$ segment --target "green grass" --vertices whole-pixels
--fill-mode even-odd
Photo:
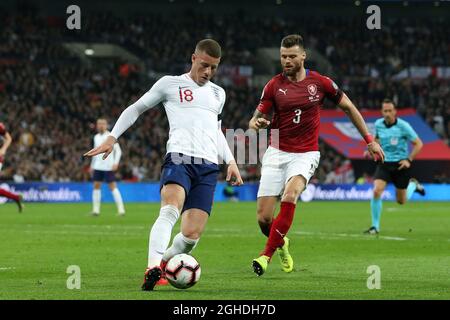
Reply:
[[[392,203],[385,203],[382,218],[382,232],[378,238],[361,234],[370,224],[369,204],[364,202],[316,202],[312,203],[298,203],[295,220],[290,232],[292,254],[296,263],[296,270],[289,274],[282,273],[276,255],[266,274],[258,279],[251,270],[251,261],[263,248],[265,239],[259,231],[255,218],[255,203],[216,203],[205,233],[194,253],[202,268],[201,281],[189,290],[178,290],[169,286],[159,288],[153,292],[141,292],[140,287],[147,259],[148,231],[159,210],[158,204],[127,204],[127,217],[123,218],[115,216],[114,204],[103,204],[101,217],[96,218],[89,216],[90,204],[27,204],[24,214],[18,214],[13,204],[0,205],[0,300],[7,299],[450,299],[450,203],[412,203],[402,206]],[[66,270],[69,265],[78,265],[81,269],[81,290],[66,289]],[[366,284],[369,275],[366,271],[369,265],[378,265],[381,270],[381,290],[368,290]]]

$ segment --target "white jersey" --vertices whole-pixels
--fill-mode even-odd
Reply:
[[[97,155],[92,158],[91,164],[91,168],[95,170],[106,171],[112,171],[113,165],[118,165],[121,157],[122,153],[121,149],[118,143],[114,144],[113,152],[104,160],[102,158],[104,154]],[[94,148],[102,144],[110,134],[110,131],[105,131],[103,134],[99,133],[94,136]]]
[[[200,87],[187,73],[180,76],[165,76],[160,79],[136,102],[130,106],[122,113],[112,131],[111,135],[117,139],[122,133],[134,123],[140,114],[162,102],[169,121],[170,131],[166,149],[168,153],[172,152],[205,159],[214,163],[218,163],[218,155],[228,163],[233,158],[220,127],[218,118],[222,111],[226,97],[225,91],[219,86],[210,81]]]

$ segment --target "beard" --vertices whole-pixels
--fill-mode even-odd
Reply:
[[[288,76],[293,76],[297,74],[300,70],[301,69],[300,65],[295,65],[289,69],[283,68],[284,73]]]

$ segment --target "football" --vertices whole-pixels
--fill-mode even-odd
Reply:
[[[5,135],[6,131],[6,129],[5,125],[1,122],[0,123],[0,134],[1,136]]]
[[[197,283],[200,279],[201,269],[199,264],[196,259],[192,256],[187,254],[178,254],[171,258],[167,263],[165,272],[167,279],[171,285],[179,289],[186,289],[191,287]]]

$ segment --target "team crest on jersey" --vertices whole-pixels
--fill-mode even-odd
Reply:
[[[309,84],[307,87],[307,89],[310,95],[313,96],[317,94],[317,86],[314,84]]]
[[[398,138],[396,137],[392,137],[390,140],[390,144],[394,146],[396,146],[398,143]]]
[[[216,99],[220,102],[220,96],[219,89],[215,87],[211,87],[211,88]]]

